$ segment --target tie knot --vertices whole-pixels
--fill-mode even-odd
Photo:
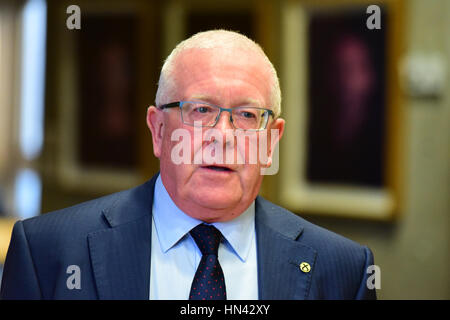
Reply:
[[[190,233],[197,245],[203,255],[210,255],[212,254],[217,256],[218,250],[219,245],[221,240],[221,235],[220,231],[213,226],[204,224],[200,224],[191,230]]]

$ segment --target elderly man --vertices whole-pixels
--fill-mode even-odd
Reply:
[[[16,223],[6,261],[0,297],[11,299],[302,299],[375,299],[375,291],[368,289],[367,268],[374,263],[369,249],[314,225],[258,196],[263,177],[262,170],[271,165],[271,156],[284,128],[284,121],[280,117],[280,90],[276,71],[259,46],[244,36],[231,31],[215,30],[197,34],[179,44],[167,59],[162,69],[155,105],[148,108],[147,123],[152,135],[154,153],[160,160],[160,173],[144,185],[56,212]],[[250,161],[253,145],[263,148],[267,161]],[[225,162],[219,154],[232,154]],[[180,132],[183,137],[182,142],[173,135]],[[182,152],[178,152],[180,143],[185,143]],[[239,133],[246,133],[245,139],[239,139]]]

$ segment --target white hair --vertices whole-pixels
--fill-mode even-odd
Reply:
[[[209,30],[211,31],[200,32],[181,42],[177,45],[166,59],[163,65],[159,79],[155,102],[157,106],[172,102],[171,100],[176,93],[176,86],[173,75],[175,69],[176,59],[184,50],[191,49],[209,49],[213,48],[232,49],[241,49],[250,50],[254,52],[259,53],[266,62],[272,76],[272,82],[270,98],[271,108],[277,118],[281,112],[281,93],[278,76],[273,65],[265,54],[263,50],[257,43],[245,36],[236,32],[224,30]]]

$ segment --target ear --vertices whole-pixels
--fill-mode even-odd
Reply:
[[[272,157],[276,147],[283,135],[285,126],[285,120],[281,118],[278,118],[272,123],[268,129],[269,130],[268,134],[269,138],[268,145],[268,158],[267,167],[270,167],[272,164]],[[272,130],[277,130],[273,132]]]
[[[153,149],[154,155],[158,158],[160,157],[162,148],[162,143],[164,131],[163,111],[158,109],[154,106],[150,106],[147,111],[147,115],[146,119],[147,125],[152,135]]]

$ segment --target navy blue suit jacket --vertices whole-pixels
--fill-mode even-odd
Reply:
[[[151,220],[155,176],[150,181],[140,186],[58,211],[15,223],[5,263],[0,297],[4,299],[149,299],[151,233]],[[373,256],[368,248],[310,223],[288,211],[269,202],[261,197],[256,198],[256,224],[259,294],[260,299],[375,299],[375,290],[367,289],[367,267],[373,263]],[[80,288],[69,289],[67,282],[73,271],[66,268],[73,265],[79,266]],[[310,265],[310,272],[304,272],[298,267],[304,261]]]

